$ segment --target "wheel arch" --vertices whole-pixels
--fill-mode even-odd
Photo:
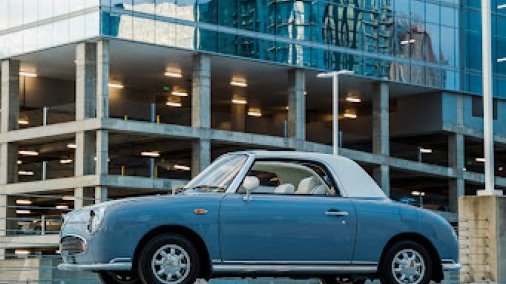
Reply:
[[[385,246],[381,254],[379,266],[380,270],[383,266],[383,262],[387,252],[395,243],[403,241],[411,241],[415,242],[424,247],[428,251],[432,261],[433,275],[431,279],[438,282],[444,279],[441,261],[439,254],[436,248],[428,238],[420,234],[416,233],[408,233],[402,233],[395,236],[390,239]]]
[[[178,234],[183,236],[187,238],[195,245],[200,258],[200,266],[201,270],[198,276],[205,279],[209,279],[211,275],[211,261],[210,257],[209,252],[205,243],[201,237],[196,232],[191,229],[184,226],[176,225],[164,225],[155,228],[151,230],[143,236],[137,245],[134,254],[133,259],[133,263],[132,267],[136,270],[138,266],[138,260],[141,252],[145,245],[153,238],[161,234],[172,233]]]

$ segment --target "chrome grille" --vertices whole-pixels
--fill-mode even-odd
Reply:
[[[74,236],[66,236],[61,239],[61,254],[65,256],[69,256],[76,255],[82,253],[86,251],[86,244],[84,240],[82,238]]]

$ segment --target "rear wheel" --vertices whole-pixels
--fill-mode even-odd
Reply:
[[[101,272],[99,273],[99,277],[102,283],[105,284],[141,284],[139,277],[132,272],[110,272],[106,271],[108,272]]]
[[[144,248],[140,256],[138,263],[139,276],[143,283],[148,284],[191,284],[195,283],[200,268],[199,263],[200,263],[197,251],[191,242],[183,236],[176,234],[165,234],[156,237],[149,241]]]
[[[427,250],[421,245],[412,241],[402,241],[395,244],[388,250],[382,263],[380,279],[383,284],[428,284],[432,278],[432,260]]]

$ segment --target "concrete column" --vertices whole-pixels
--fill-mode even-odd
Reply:
[[[458,212],[458,202],[459,198],[465,195],[465,181],[463,176],[465,164],[465,153],[464,136],[461,134],[451,134],[448,138],[448,156],[449,166],[455,170],[457,174],[457,178],[449,180],[449,207],[450,211],[454,212]]]
[[[462,267],[460,271],[460,279],[461,283],[506,283],[506,234],[503,233],[506,226],[506,197],[490,196],[465,196],[459,199],[459,237],[460,259]]]
[[[76,133],[76,137],[75,142],[76,146],[75,153],[75,161],[74,165],[75,169],[75,176],[80,176],[89,175],[94,173],[95,165],[95,140],[94,133],[90,131],[82,131]]]
[[[211,124],[211,64],[209,55],[198,54],[193,56],[192,87],[192,127],[201,128],[210,128]],[[210,164],[210,144],[211,144],[210,140],[204,139],[200,139],[192,143],[192,176],[196,176],[201,171]]]
[[[390,137],[389,128],[389,87],[387,82],[379,82],[374,84],[374,92],[372,98],[372,132],[373,153],[379,155],[386,156],[390,156],[390,145],[389,141]],[[389,166],[381,165],[373,169],[373,177],[386,194],[389,195],[390,191],[390,171]]]
[[[18,149],[17,145],[10,143],[1,143],[0,146],[0,185],[4,184],[13,183],[17,182],[17,171]]]
[[[211,160],[211,145],[210,140],[204,139],[199,139],[201,140],[194,141],[192,145],[192,164],[191,169],[192,177],[196,176],[200,172],[206,168],[210,164]]]
[[[9,196],[0,193],[0,238],[5,236],[15,234],[11,230],[16,230],[16,222],[13,220],[6,219],[14,216],[15,212],[15,207],[14,209],[15,203],[14,198],[9,198]],[[0,248],[0,260],[6,259],[6,253],[5,249]]]
[[[211,116],[211,65],[210,58],[208,55],[198,54],[193,57],[192,86],[192,127],[210,128]]]
[[[97,117],[101,118],[105,118],[109,117],[109,89],[108,85],[109,83],[110,49],[109,40],[101,40],[97,42],[97,51],[96,49],[97,57],[96,72],[97,76],[96,89],[96,111]]]
[[[18,128],[19,112],[19,88],[20,82],[19,77],[20,65],[19,61],[13,60],[5,60],[1,62],[1,116],[0,131],[4,133]]]
[[[305,104],[305,90],[306,86],[304,70],[300,69],[295,69],[288,71],[288,136],[294,138],[301,140],[305,140],[306,115],[305,114],[306,109]]]
[[[231,106],[231,130],[244,132],[245,131],[246,119],[246,104],[232,103]],[[247,96],[234,94],[233,99],[237,101],[246,101],[246,97]]]
[[[76,64],[75,62],[76,68],[76,120],[80,120],[95,117],[96,103],[96,98],[97,68],[97,48],[95,43],[84,42],[78,44],[76,47]]]
[[[105,130],[98,130],[96,133],[96,166],[95,173],[98,175],[108,175],[109,148],[108,150],[109,142],[109,131]],[[108,191],[107,187],[101,186],[96,186],[95,189],[95,203],[99,203],[107,201]]]

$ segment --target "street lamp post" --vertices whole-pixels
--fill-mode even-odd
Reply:
[[[496,191],[494,183],[494,151],[493,128],[493,89],[492,66],[491,33],[491,0],[483,0],[481,1],[482,30],[482,47],[483,81],[483,99],[484,121],[484,147],[485,169],[485,190],[478,191],[478,195],[500,195],[501,191]]]
[[[326,73],[321,73],[316,76],[319,78],[332,78],[332,103],[333,115],[332,113],[333,121],[333,154],[338,156],[339,140],[339,135],[338,114],[339,92],[339,75],[351,75],[355,72],[348,70],[340,70],[338,71],[334,71]]]

